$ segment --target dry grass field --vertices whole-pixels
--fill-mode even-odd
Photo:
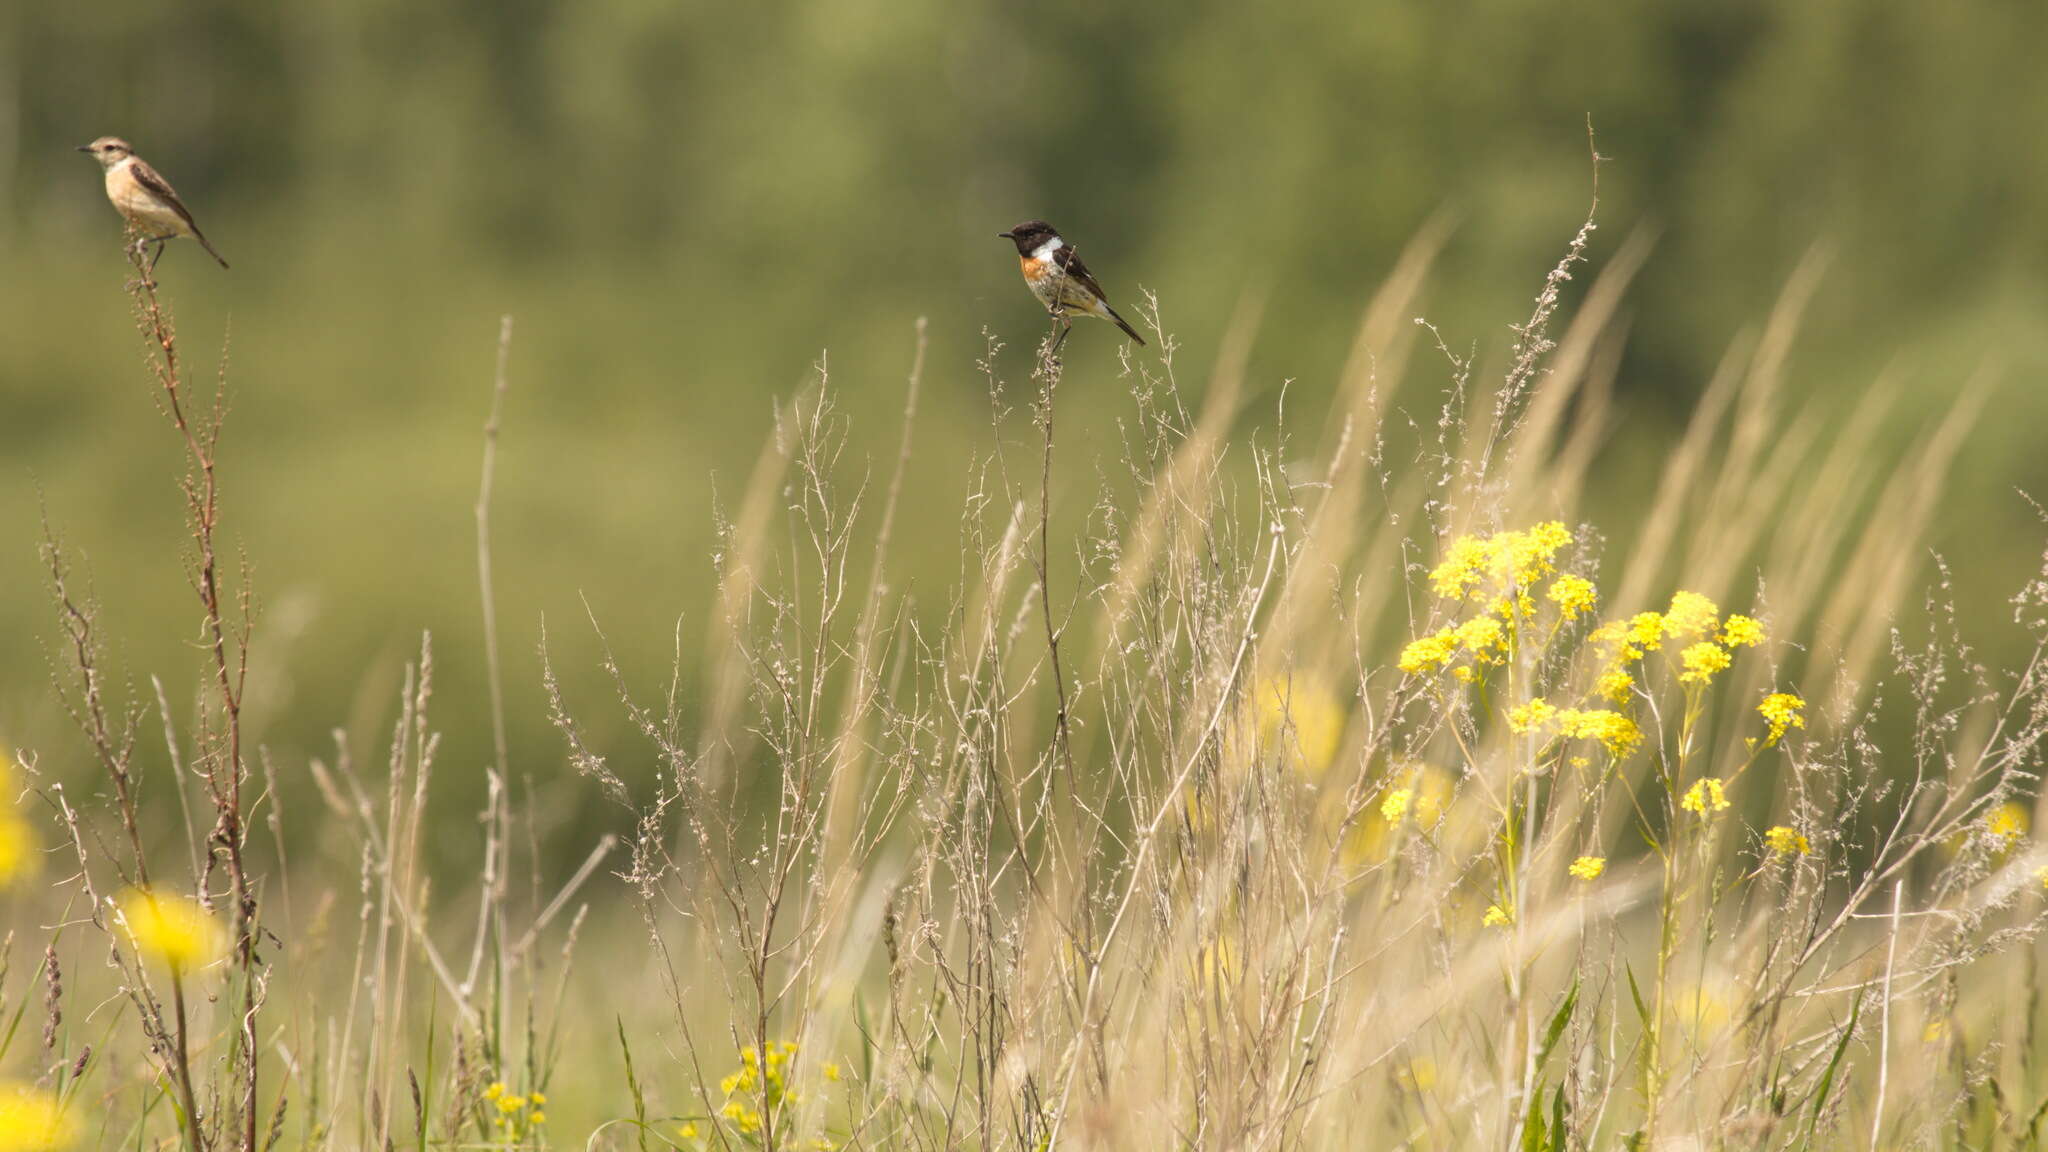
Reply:
[[[1989,397],[1979,386],[1903,437],[1877,398],[1846,423],[1810,408],[1785,367],[1819,276],[1807,262],[1728,351],[1631,526],[1584,520],[1590,460],[1622,427],[1609,401],[1638,242],[1589,264],[1590,217],[1511,330],[1501,372],[1414,314],[1443,232],[1424,228],[1375,291],[1327,410],[1279,402],[1247,419],[1257,307],[1242,308],[1211,365],[1184,365],[1160,300],[1138,305],[1151,347],[1108,354],[1108,328],[1022,351],[986,336],[987,438],[951,490],[911,490],[926,332],[905,332],[901,409],[851,413],[824,366],[787,400],[750,476],[720,492],[707,641],[685,644],[671,606],[547,623],[548,636],[676,633],[671,670],[568,666],[543,646],[544,691],[559,740],[545,778],[509,770],[498,630],[486,627],[497,756],[484,772],[437,761],[433,641],[419,637],[387,743],[287,763],[242,736],[262,571],[236,544],[232,380],[194,371],[170,306],[191,261],[132,287],[152,398],[186,457],[183,502],[191,614],[149,624],[186,638],[208,675],[192,700],[127,667],[61,522],[46,539],[55,678],[78,732],[66,745],[12,749],[0,866],[8,875],[0,1148],[255,1149],[1571,1149],[2036,1148],[2047,1111],[2036,939],[2047,904],[2035,782],[2048,729],[2048,569],[2014,591],[2007,624],[2033,654],[2017,667],[1986,667],[1953,620],[1946,560],[1924,548],[1951,464]],[[511,320],[501,338],[476,514],[481,603],[494,626],[490,510],[503,384],[520,351]],[[957,537],[958,571],[945,587],[896,579],[891,541],[910,519]],[[603,797],[613,831],[564,853],[537,846],[565,793]],[[1080,387],[1127,395],[1116,425],[1077,445],[1061,406]],[[852,420],[901,431],[894,459],[847,452]],[[1419,370],[1440,380],[1423,408],[1391,386]],[[476,819],[428,820],[428,798],[454,793]],[[474,858],[459,883],[427,866],[427,850]]]

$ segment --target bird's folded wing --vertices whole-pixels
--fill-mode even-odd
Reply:
[[[196,228],[196,222],[168,182],[145,162],[136,157],[130,164],[131,173],[146,190],[172,208],[187,225]]]
[[[1067,279],[1079,285],[1099,299],[1106,301],[1106,294],[1079,257],[1076,249],[1062,246],[1051,255]]]

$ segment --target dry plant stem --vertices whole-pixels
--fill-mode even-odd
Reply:
[[[74,722],[82,729],[113,786],[117,806],[128,843],[130,878],[138,888],[148,889],[150,879],[137,817],[133,757],[139,714],[134,708],[126,709],[119,725],[110,718],[103,672],[99,665],[102,646],[95,630],[95,612],[91,600],[74,598],[69,582],[69,570],[46,517],[44,521],[44,558],[70,651],[71,666],[78,676],[78,694],[76,699],[60,685],[59,693]]]
[[[1496,395],[1491,423],[1473,475],[1474,496],[1487,483],[1495,450],[1515,437],[1529,408],[1521,402],[1546,371],[1547,355],[1557,346],[1548,333],[1549,322],[1560,303],[1562,285],[1571,278],[1571,268],[1585,259],[1585,250],[1597,225],[1599,167],[1601,160],[1589,115],[1587,122],[1587,139],[1592,171],[1591,201],[1586,218],[1557,265],[1548,273],[1528,322],[1514,328],[1517,337],[1510,372]]]
[[[501,668],[497,634],[491,560],[490,507],[494,480],[496,451],[504,400],[509,386],[507,370],[514,318],[507,313],[501,319],[490,413],[483,430],[484,445],[478,498],[475,507],[478,572],[496,768],[500,779],[509,779],[507,746]]]
[[[478,918],[471,960],[460,990],[465,1001],[473,992],[481,967],[487,938],[498,941],[500,986],[505,975],[503,904],[510,852],[506,828],[509,818],[506,793],[510,783],[501,664],[496,622],[490,524],[490,508],[495,479],[496,453],[504,401],[509,388],[508,364],[514,317],[509,314],[501,316],[490,411],[483,429],[484,442],[478,498],[475,507],[478,576],[496,768],[487,786],[486,840],[483,876],[478,897]]]
[[[139,247],[129,253],[138,278],[130,284],[141,329],[151,345],[151,363],[160,390],[160,406],[184,442],[189,470],[183,485],[195,553],[192,577],[203,611],[203,630],[210,659],[219,719],[202,718],[201,763],[217,819],[210,836],[212,859],[225,865],[232,904],[232,947],[240,998],[235,1072],[239,1073],[238,1147],[246,1152],[257,1149],[259,1069],[257,1027],[261,979],[256,954],[257,910],[244,855],[245,834],[242,786],[246,774],[242,745],[241,714],[253,611],[244,574],[238,625],[230,626],[225,608],[216,535],[219,519],[219,494],[214,457],[225,415],[225,395],[218,389],[211,412],[197,424],[188,413],[173,326],[161,303]],[[182,1086],[194,1148],[205,1147],[187,1072]],[[180,1022],[179,1041],[184,1042],[181,980],[174,970],[173,987]]]
[[[898,451],[884,499],[867,579],[867,598],[860,617],[854,651],[854,687],[847,697],[840,721],[831,808],[827,816],[820,867],[823,875],[832,878],[849,859],[864,790],[859,775],[866,761],[864,740],[860,736],[878,691],[880,666],[873,652],[883,612],[885,564],[904,478],[909,462],[927,344],[927,318],[920,316],[915,323],[916,340],[912,364],[907,381]]]
[[[1056,352],[1070,325],[1055,313],[1053,330],[1041,345],[1038,370],[1043,386],[1037,415],[1042,437],[1041,470],[1039,500],[1039,549],[1033,559],[1048,650],[1049,663],[1056,693],[1055,748],[1069,786],[1076,784],[1070,736],[1069,701],[1059,649],[1060,628],[1054,619],[1049,590],[1049,523],[1050,479],[1054,447],[1054,401],[1064,368]],[[1059,275],[1064,280],[1064,266]]]
[[[1219,685],[1215,706],[1172,782],[1163,790],[1156,812],[1140,834],[1125,886],[1099,944],[1092,955],[1083,956],[1088,972],[1077,1031],[1063,1065],[1062,1085],[1046,1147],[1059,1148],[1059,1135],[1069,1117],[1069,1106],[1076,1073],[1082,1063],[1078,1047],[1096,1025],[1092,1017],[1101,986],[1102,963],[1124,927],[1166,819],[1175,810],[1176,802],[1235,698],[1234,688],[1252,639],[1259,610],[1272,580],[1282,543],[1277,533],[1270,542],[1262,576],[1244,615],[1240,639],[1231,665]]]
[[[1873,1152],[1877,1152],[1882,1128],[1884,1102],[1889,1081],[1889,1053],[1890,1010],[1892,999],[1892,983],[1896,958],[1904,880],[1894,883],[1885,966],[1880,1004],[1880,1026],[1878,1079],[1875,1104],[1872,1109],[1872,1125],[1869,1145]]]

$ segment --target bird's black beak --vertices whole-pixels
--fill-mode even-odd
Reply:
[[[86,145],[75,148],[78,152],[89,153],[93,151],[93,147],[90,145]]]
[[[1003,232],[998,234],[998,238],[1010,239],[1014,239],[1014,234],[1011,232]]]

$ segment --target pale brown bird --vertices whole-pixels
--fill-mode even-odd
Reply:
[[[93,155],[104,168],[106,193],[111,203],[137,233],[136,248],[153,243],[157,246],[148,263],[152,270],[166,240],[182,236],[192,236],[224,269],[229,266],[201,232],[194,218],[166,179],[134,153],[127,141],[114,137],[103,137],[77,149]]]

